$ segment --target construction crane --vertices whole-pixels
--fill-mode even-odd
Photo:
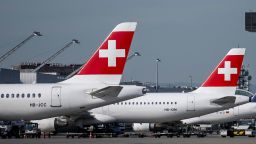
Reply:
[[[0,64],[2,62],[9,56],[14,52],[28,41],[34,37],[35,36],[42,36],[42,34],[40,32],[34,31],[31,35],[24,40],[13,48],[4,54],[0,57]]]
[[[36,72],[40,69],[45,65],[51,61],[57,56],[61,53],[67,48],[71,46],[71,45],[75,43],[78,44],[80,43],[78,40],[74,39],[72,41],[67,44],[62,48],[58,51],[48,58],[43,62],[40,64],[42,65],[40,65],[33,70],[32,71],[32,72]]]

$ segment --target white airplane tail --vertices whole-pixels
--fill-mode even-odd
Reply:
[[[135,22],[126,22],[117,25],[92,56],[77,74],[69,79],[62,82],[63,83],[100,83],[116,85],[120,83],[123,72],[129,51],[137,23]]]
[[[243,62],[243,58],[245,53],[246,48],[232,48],[222,60],[214,70],[203,84],[196,90],[192,92],[195,93],[219,93],[229,95],[234,95],[236,90],[237,85],[240,74],[241,67]]]

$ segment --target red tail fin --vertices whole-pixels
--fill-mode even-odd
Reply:
[[[243,59],[245,52],[245,48],[232,48],[227,54],[214,70],[200,88],[195,91],[198,92],[203,90],[205,92],[211,92],[215,91],[216,93],[220,92],[231,93],[231,94],[236,92],[235,91],[237,84],[238,79],[240,75],[240,72],[243,61]]]
[[[78,73],[78,74],[73,77],[68,81],[70,82],[74,81],[79,82],[87,80],[88,81],[95,81],[105,83],[115,84],[119,84],[123,73],[124,68],[127,58],[137,23],[135,22],[126,22],[118,25],[114,28],[114,29],[104,41],[101,45],[87,62]]]
[[[97,50],[91,58],[84,66],[79,72],[78,75],[88,75],[109,74],[122,74],[124,69],[125,64],[128,54],[132,40],[136,26],[136,23],[130,23],[132,22],[128,23],[122,23],[116,26],[116,27],[105,40],[102,44]]]
[[[202,85],[202,87],[216,87],[233,86],[237,87],[237,82],[239,77],[242,64],[244,55],[245,53],[245,49],[243,48],[232,48],[223,59],[208,78]]]

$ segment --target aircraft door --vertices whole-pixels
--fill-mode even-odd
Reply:
[[[187,111],[195,111],[195,96],[193,95],[187,95]]]
[[[53,88],[52,86],[51,99],[51,107],[61,107],[61,87],[59,86],[54,86]]]

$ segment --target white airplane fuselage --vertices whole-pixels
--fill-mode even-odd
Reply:
[[[235,95],[239,73],[245,52],[245,48],[232,48],[221,61],[199,88],[189,93],[149,93],[139,98],[136,98],[121,102],[115,103],[105,106],[93,109],[81,114],[75,114],[70,117],[49,118],[38,121],[41,130],[50,131],[54,130],[57,125],[56,121],[67,121],[69,125],[80,126],[95,124],[99,123],[118,122],[145,123],[154,123],[178,121],[184,119],[198,116],[229,108],[249,102],[250,98],[242,95]]]
[[[211,101],[217,99],[225,97],[217,94],[207,94],[184,93],[149,93],[144,96],[113,104],[101,107],[102,108],[96,108],[89,111],[97,120],[99,122],[109,122],[113,121],[122,122],[145,123],[164,122],[168,122],[180,120],[187,118],[193,117],[228,108],[238,105],[246,103],[249,101],[249,97],[236,95],[236,99],[234,104],[225,105],[223,106],[212,103]],[[83,122],[86,123],[86,120]]]
[[[89,94],[93,90],[103,88],[107,85],[97,84],[77,84],[57,83],[55,84],[6,84],[0,85],[0,120],[14,120],[21,119],[26,120],[47,118],[49,117],[65,115],[72,114],[108,104],[119,101],[124,100],[138,96],[138,92],[137,87],[134,91],[136,94],[126,95],[126,91],[123,89],[117,97],[107,96],[103,98],[94,97]]]
[[[246,104],[245,104],[232,108],[225,110],[212,113],[198,117],[182,120],[184,122],[182,123],[191,124],[215,124],[229,122],[235,121],[241,119],[251,118],[255,118],[256,116],[256,104],[255,102],[251,102]]]
[[[121,86],[119,85],[127,59],[134,34],[137,24],[137,22],[125,22],[117,25],[89,59],[74,76],[59,83],[47,84],[0,84],[0,120],[35,120],[52,117],[63,116],[68,116],[89,110],[90,109],[140,96],[144,95],[144,87],[136,86]]]

